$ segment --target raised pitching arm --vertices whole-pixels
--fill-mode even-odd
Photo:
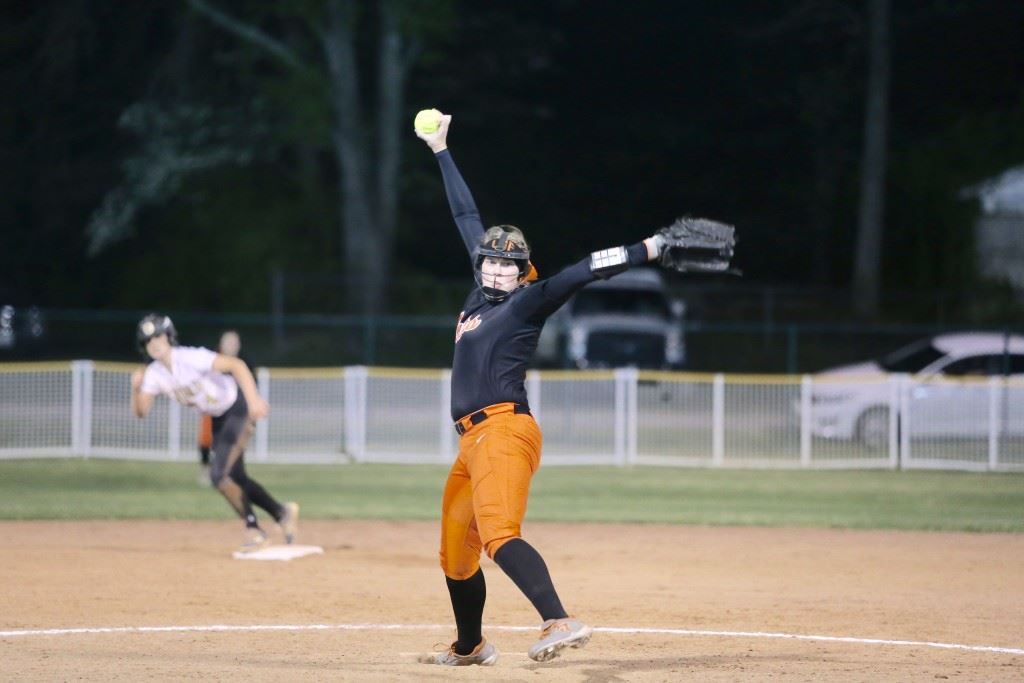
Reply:
[[[445,189],[452,215],[471,260],[481,237],[484,232],[484,227],[470,189],[463,178],[447,148],[447,134],[452,119],[451,115],[441,115],[437,130],[428,134],[414,128],[415,133],[434,153],[441,168]]]
[[[484,233],[484,227],[477,207],[468,186],[462,177],[448,149],[436,154],[442,173],[445,189],[452,215],[471,260],[473,257],[475,249]]]

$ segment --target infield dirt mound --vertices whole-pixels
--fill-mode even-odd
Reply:
[[[429,626],[451,624],[451,609],[437,559],[438,526],[433,523],[305,521],[300,542],[324,546],[325,554],[287,562],[243,562],[230,559],[241,530],[235,522],[0,522],[5,541],[0,571],[0,630],[118,627],[235,625],[366,625],[358,628],[282,631],[194,631],[0,636],[0,680],[138,680],[142,679],[293,680],[534,680],[542,672],[546,681],[805,680],[1022,680],[1024,656],[908,645],[803,641],[743,636],[741,632],[767,632],[1024,648],[1024,535],[610,525],[527,524],[524,535],[543,552],[567,609],[598,627],[687,629],[730,632],[721,636],[597,632],[588,646],[547,664],[533,663],[524,654],[536,633],[495,627],[540,625],[533,609],[495,565],[483,559],[489,589],[484,632],[503,653],[495,669],[439,670],[415,662],[416,654],[443,647],[454,637],[454,629]]]

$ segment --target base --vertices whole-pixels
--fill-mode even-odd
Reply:
[[[244,552],[236,551],[232,554],[234,559],[247,560],[265,560],[288,561],[305,556],[323,554],[323,548],[319,546],[303,545],[272,545],[252,552]]]

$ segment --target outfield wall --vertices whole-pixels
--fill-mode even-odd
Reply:
[[[1024,471],[1024,381],[1002,378],[952,380],[914,377],[834,377],[668,373],[622,369],[611,371],[530,371],[526,380],[532,411],[544,431],[544,464],[656,465],[722,467],[858,468],[916,468]],[[458,441],[448,413],[450,371],[349,367],[304,369],[258,368],[258,386],[271,405],[270,417],[259,422],[248,457],[255,462],[296,463],[392,462],[399,463],[448,463],[454,456]],[[129,409],[129,375],[138,365],[87,361],[0,364],[0,458],[68,456],[195,461],[198,414],[160,397],[146,420],[137,419]]]

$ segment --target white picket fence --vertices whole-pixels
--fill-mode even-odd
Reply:
[[[649,465],[727,467],[857,468],[919,468],[1024,471],[1024,382],[1001,378],[961,381],[894,376],[883,378],[736,375],[619,371],[530,371],[527,381],[531,407],[544,432],[544,464]],[[344,368],[256,370],[260,391],[272,404],[269,418],[259,421],[249,460],[282,463],[392,462],[397,463],[449,463],[455,455],[458,440],[449,417],[450,371],[349,367]],[[161,397],[146,420],[139,420],[129,411],[129,375],[134,365],[87,361],[0,364],[0,458],[47,457],[93,457],[192,461],[196,459],[197,414]],[[870,411],[875,429],[874,439],[865,444],[865,417]]]

